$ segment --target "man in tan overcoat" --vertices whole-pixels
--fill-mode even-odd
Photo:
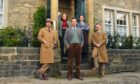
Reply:
[[[50,64],[54,63],[54,56],[53,49],[55,42],[54,31],[53,33],[52,27],[52,23],[51,19],[47,19],[46,22],[46,27],[40,29],[38,36],[38,40],[41,42],[40,55],[40,61],[41,67],[38,71],[38,72],[40,79],[45,80],[43,79],[48,79],[45,75],[45,73],[48,69],[50,65]]]
[[[108,63],[108,57],[106,47],[106,42],[107,38],[106,33],[102,31],[102,27],[101,24],[97,23],[95,26],[95,30],[92,35],[92,43],[94,46],[93,52],[92,55],[93,53],[94,63],[94,68],[92,70],[100,69],[99,70],[99,74],[102,76],[104,76],[105,70],[105,64]]]

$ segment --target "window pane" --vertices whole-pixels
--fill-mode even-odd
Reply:
[[[137,36],[137,31],[136,27],[133,27],[133,35],[134,37]]]
[[[3,0],[0,0],[0,13],[2,13],[3,9]]]
[[[133,15],[132,18],[132,24],[133,26],[137,26],[137,20],[136,15]]]
[[[139,19],[138,15],[134,14],[133,16],[132,14],[132,34],[134,37],[138,37],[139,35],[139,25],[138,22],[139,24],[139,20],[138,17]]]
[[[127,35],[127,31],[128,23],[127,25],[128,20],[128,18],[127,20],[128,17],[127,13],[123,12],[117,12],[117,32],[122,36]]]
[[[106,33],[111,34],[113,29],[112,30],[113,26],[113,11],[111,10],[105,10],[105,29]]]
[[[126,14],[121,12],[118,12],[117,15],[117,19],[121,20],[125,20],[126,18]]]
[[[105,23],[109,23],[110,25],[111,21],[111,11],[107,10],[105,12]]]
[[[0,15],[0,26],[2,26],[2,17],[4,16]]]
[[[126,27],[124,26],[118,26],[117,28],[117,32],[122,36],[126,35]]]
[[[111,34],[111,25],[105,25],[106,31],[105,29],[106,33]]]
[[[127,18],[126,20],[127,15],[125,13],[119,12],[117,14],[117,24],[120,25],[127,25],[126,22]]]

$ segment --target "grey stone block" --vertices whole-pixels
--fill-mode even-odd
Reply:
[[[0,60],[8,61],[9,59],[9,57],[7,56],[0,56]]]
[[[38,55],[28,55],[28,60],[39,60],[40,56]]]
[[[14,53],[15,55],[15,49],[17,48],[13,47],[0,47],[0,54],[13,54]]]
[[[21,55],[23,54],[19,55],[11,55],[11,60],[27,60],[28,58],[27,57],[29,56],[25,55]]]

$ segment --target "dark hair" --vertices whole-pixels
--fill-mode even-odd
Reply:
[[[71,19],[71,23],[73,19],[76,19],[76,21],[78,20],[74,17]]]
[[[83,16],[84,20],[83,20],[85,23],[85,16],[84,15],[80,15],[78,20],[80,23],[80,17]]]
[[[84,15],[81,15],[80,14],[79,18],[82,16],[85,18]]]
[[[66,15],[66,20],[68,20],[68,17],[66,13],[63,13],[61,16],[61,20],[63,20],[63,15]]]
[[[101,23],[96,23],[95,26],[96,28],[96,25],[100,25],[101,27]]]
[[[96,25],[100,25],[101,27],[101,23],[96,23],[94,26],[94,30],[96,33],[97,29],[96,31]]]

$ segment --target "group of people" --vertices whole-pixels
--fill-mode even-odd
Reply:
[[[85,63],[87,62],[88,46],[88,42],[89,26],[85,23],[83,14],[79,16],[79,24],[76,18],[72,18],[71,21],[72,22],[68,21],[68,18],[65,12],[61,17],[58,22],[58,34],[60,43],[61,53],[61,62],[63,63],[67,63],[68,65],[67,79],[70,80],[72,80],[73,76],[73,61],[75,61],[75,66],[76,72],[74,76],[78,79],[80,80],[84,80],[83,79],[80,74],[80,65],[81,63]],[[41,42],[40,55],[40,62],[41,66],[38,70],[37,72],[39,76],[39,78],[43,80],[47,80],[48,78],[47,71],[50,66],[50,65],[54,63],[54,56],[53,49],[55,44],[57,43],[55,38],[54,33],[52,29],[52,23],[51,19],[46,19],[46,25],[45,27],[40,29],[38,36],[38,40]],[[102,30],[102,26],[100,23],[96,23],[95,26],[94,31],[91,38],[91,43],[92,43],[94,48],[93,49],[92,56],[94,59],[94,68],[90,69],[94,71],[97,70],[98,70],[100,76],[104,76],[105,74],[105,64],[108,63],[108,59],[106,47],[106,43],[107,37],[105,32],[103,31]]]
[[[65,50],[64,41],[64,36],[67,28],[70,28],[71,26],[70,22],[68,20],[68,15],[67,17],[66,13],[63,13],[61,17],[58,21],[58,32],[59,36],[58,34],[59,38],[61,51],[61,63],[67,63],[68,56],[68,52],[66,48]],[[80,22],[77,24],[76,25],[78,29],[79,27],[82,31],[84,39],[84,43],[82,48],[81,63],[84,64],[86,63],[87,59],[88,45],[88,38],[89,28],[87,24],[86,24],[84,20],[84,16],[81,15],[79,18]]]

